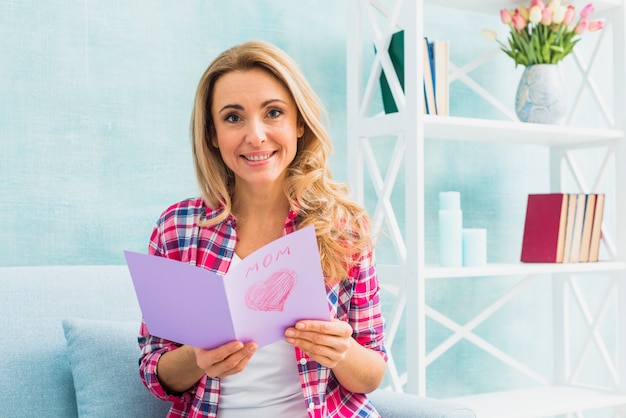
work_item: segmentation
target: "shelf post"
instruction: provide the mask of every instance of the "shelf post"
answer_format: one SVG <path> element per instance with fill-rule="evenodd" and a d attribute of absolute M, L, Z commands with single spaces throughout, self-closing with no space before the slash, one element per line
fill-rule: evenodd
<path fill-rule="evenodd" d="M 406 246 L 407 252 L 405 274 L 407 302 L 406 312 L 407 354 L 407 392 L 426 396 L 426 332 L 425 328 L 426 306 L 425 291 L 426 293 L 424 234 L 424 180 L 423 83 L 422 76 L 415 77 L 407 76 L 405 80 L 405 91 L 406 103 L 404 111 L 405 137 L 406 144 L 405 163 Z M 423 26 L 412 23 L 424 18 L 424 0 L 409 1 L 405 5 L 406 9 L 403 15 L 411 24 L 405 26 L 405 74 L 423 74 Z"/>
<path fill-rule="evenodd" d="M 623 0 L 620 6 L 612 10 L 613 50 L 613 64 L 614 118 L 616 126 L 614 128 L 624 130 L 626 126 L 626 31 L 626 7 Z M 624 192 L 624 186 L 626 179 L 626 139 L 622 138 L 617 144 L 615 151 L 616 186 L 614 194 L 615 198 L 616 246 L 617 250 L 616 257 L 617 261 L 626 261 L 626 215 L 626 192 Z M 625 353 L 626 347 L 626 274 L 623 270 L 615 273 L 619 279 L 617 302 L 618 311 L 615 320 L 617 324 L 617 352 L 623 354 L 617 356 L 617 365 L 620 382 L 618 390 L 622 394 L 626 394 L 626 357 Z M 626 415 L 626 406 L 622 408 L 622 413 Z"/>

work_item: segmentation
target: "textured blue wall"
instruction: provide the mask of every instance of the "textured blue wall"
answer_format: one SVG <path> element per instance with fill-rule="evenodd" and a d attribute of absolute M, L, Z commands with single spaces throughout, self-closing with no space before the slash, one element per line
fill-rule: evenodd
<path fill-rule="evenodd" d="M 262 39 L 276 43 L 295 57 L 333 114 L 332 134 L 337 140 L 337 176 L 342 176 L 345 140 L 345 10 L 342 2 L 328 1 L 163 1 L 7 1 L 0 2 L 0 218 L 4 227 L 0 237 L 0 265 L 95 264 L 123 264 L 122 249 L 145 250 L 153 224 L 163 209 L 175 201 L 198 194 L 189 148 L 189 116 L 197 82 L 209 62 L 224 49 L 248 39 Z"/>

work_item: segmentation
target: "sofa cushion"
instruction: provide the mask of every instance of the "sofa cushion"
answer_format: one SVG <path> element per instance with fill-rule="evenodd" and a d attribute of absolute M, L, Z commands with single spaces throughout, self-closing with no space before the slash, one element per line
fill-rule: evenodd
<path fill-rule="evenodd" d="M 474 412 L 466 406 L 456 402 L 431 398 L 379 389 L 369 395 L 370 399 L 380 414 L 384 418 L 475 418 Z"/>
<path fill-rule="evenodd" d="M 68 318 L 63 320 L 63 327 L 67 343 L 68 355 L 75 386 L 78 414 L 80 418 L 88 418 L 131 417 L 136 418 L 165 416 L 170 404 L 152 396 L 139 380 L 138 363 L 140 352 L 137 342 L 140 322 L 132 321 L 117 321 L 89 320 L 77 318 Z"/>
<path fill-rule="evenodd" d="M 3 337 L 0 346 L 0 417 L 5 418 L 17 418 L 42 416 L 65 418 L 78 417 L 72 377 L 66 351 L 66 343 L 61 323 L 63 318 L 74 316 L 93 319 L 128 320 L 139 321 L 141 315 L 127 266 L 43 266 L 39 267 L 14 267 L 0 268 L 0 291 L 3 299 L 0 305 L 0 329 Z"/>

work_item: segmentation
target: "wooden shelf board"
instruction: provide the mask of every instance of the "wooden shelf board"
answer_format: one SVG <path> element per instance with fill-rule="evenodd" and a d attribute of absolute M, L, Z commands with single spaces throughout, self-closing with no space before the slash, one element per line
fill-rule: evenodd
<path fill-rule="evenodd" d="M 424 276 L 428 279 L 466 277 L 484 277 L 501 276 L 524 275 L 548 273 L 591 273 L 617 271 L 626 269 L 626 263 L 622 262 L 601 261 L 590 263 L 519 263 L 503 264 L 489 263 L 485 266 L 473 267 L 443 267 L 427 265 L 424 270 Z"/>
<path fill-rule="evenodd" d="M 555 386 L 547 387 L 505 391 L 460 397 L 451 399 L 469 406 L 476 412 L 477 417 L 484 418 L 524 418 L 549 416 L 585 410 L 626 405 L 626 395 L 616 395 L 611 393 L 579 388 Z"/>

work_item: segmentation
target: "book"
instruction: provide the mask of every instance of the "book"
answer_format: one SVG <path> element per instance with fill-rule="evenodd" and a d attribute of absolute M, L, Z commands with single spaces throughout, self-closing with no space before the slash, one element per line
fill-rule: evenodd
<path fill-rule="evenodd" d="M 579 258 L 579 262 L 588 262 L 589 258 L 589 254 L 592 230 L 594 217 L 596 198 L 596 194 L 588 194 L 586 199 L 585 212 L 585 216 L 583 222 L 583 227 L 581 237 L 581 244 Z"/>
<path fill-rule="evenodd" d="M 566 263 L 570 261 L 570 257 L 572 240 L 576 209 L 578 195 L 574 193 L 568 194 L 568 209 L 566 225 L 566 229 L 564 246 L 563 255 L 563 263 Z"/>
<path fill-rule="evenodd" d="M 602 227 L 603 217 L 605 198 L 605 194 L 596 194 L 596 200 L 591 238 L 590 245 L 588 261 L 591 262 L 597 262 L 599 258 L 599 252 L 602 235 Z"/>
<path fill-rule="evenodd" d="M 425 37 L 423 40 L 423 76 L 424 101 L 424 113 L 431 114 L 437 114 L 437 107 L 435 90 L 434 57 L 433 44 Z M 404 31 L 398 31 L 392 35 L 388 49 L 389 55 L 403 92 L 404 92 Z M 379 78 L 379 82 L 383 104 L 384 112 L 388 114 L 397 112 L 398 108 L 392 94 L 388 79 L 383 70 Z M 441 78 L 446 80 L 446 86 L 440 88 L 447 91 L 447 75 Z M 448 97 L 446 93 L 444 97 Z"/>
<path fill-rule="evenodd" d="M 432 45 L 425 36 L 423 40 L 423 71 L 424 93 L 426 106 L 425 111 L 427 114 L 436 115 L 437 111 L 434 86 L 433 71 L 433 54 Z"/>
<path fill-rule="evenodd" d="M 435 98 L 436 106 L 438 115 L 449 115 L 449 41 L 445 40 L 434 40 L 432 43 L 433 53 L 434 71 L 433 71 Z"/>
<path fill-rule="evenodd" d="M 388 49 L 388 52 L 394 69 L 397 76 L 403 92 L 404 92 L 404 31 L 398 31 L 392 35 Z M 398 108 L 393 97 L 387 78 L 383 70 L 379 78 L 379 82 L 383 104 L 384 112 L 388 114 L 397 112 Z"/>
<path fill-rule="evenodd" d="M 330 311 L 319 256 L 314 227 L 310 226 L 280 238 L 255 251 L 229 270 L 224 277 L 209 270 L 186 263 L 161 257 L 125 251 L 125 256 L 144 320 L 151 334 L 175 342 L 205 349 L 214 348 L 233 340 L 256 341 L 260 347 L 284 339 L 284 330 L 302 319 L 330 320 Z"/>
<path fill-rule="evenodd" d="M 587 198 L 586 194 L 578 194 L 577 201 L 576 211 L 573 229 L 570 256 L 570 262 L 579 262 L 580 256 L 580 251 L 585 213 L 586 202 Z"/>
<path fill-rule="evenodd" d="M 565 239 L 568 204 L 568 194 L 562 193 L 551 193 L 547 194 L 530 194 L 528 197 L 521 255 L 521 262 L 534 262 L 557 263 L 562 262 Z"/>

